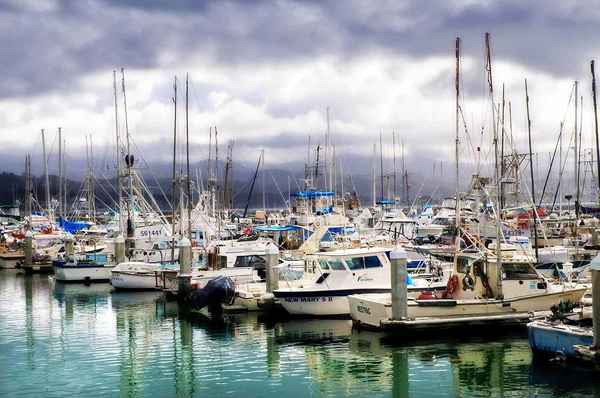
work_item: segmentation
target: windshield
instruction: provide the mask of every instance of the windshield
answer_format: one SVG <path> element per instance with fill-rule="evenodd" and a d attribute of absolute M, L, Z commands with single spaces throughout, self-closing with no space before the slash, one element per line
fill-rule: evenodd
<path fill-rule="evenodd" d="M 351 270 L 356 270 L 368 268 L 374 268 L 382 266 L 379 260 L 378 256 L 368 256 L 364 257 L 359 257 L 348 259 L 347 262 L 348 265 Z"/>

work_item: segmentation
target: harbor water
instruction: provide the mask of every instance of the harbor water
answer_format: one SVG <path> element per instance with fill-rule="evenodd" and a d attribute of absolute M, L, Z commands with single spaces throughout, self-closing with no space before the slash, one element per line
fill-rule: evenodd
<path fill-rule="evenodd" d="M 165 301 L 159 292 L 115 293 L 109 284 L 60 284 L 47 275 L 25 276 L 14 270 L 0 270 L 0 397 L 120 397 L 298 397 L 515 396 L 600 396 L 600 386 L 596 375 L 567 364 L 541 364 L 533 360 L 524 332 L 500 337 L 443 336 L 427 340 L 402 341 L 376 333 L 353 330 L 350 320 L 295 320 L 273 321 L 254 314 L 227 315 L 220 319 L 211 319 L 201 316 L 183 316 L 175 303 Z"/>

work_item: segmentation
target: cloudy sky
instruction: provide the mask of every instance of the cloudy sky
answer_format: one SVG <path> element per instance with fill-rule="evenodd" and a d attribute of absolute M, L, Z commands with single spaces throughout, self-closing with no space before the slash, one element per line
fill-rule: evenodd
<path fill-rule="evenodd" d="M 600 54 L 597 47 L 600 7 L 597 1 L 395 1 L 225 1 L 147 0 L 102 1 L 72 0 L 1 0 L 0 5 L 1 64 L 0 107 L 0 169 L 20 168 L 24 153 L 40 154 L 40 129 L 46 129 L 51 153 L 57 153 L 56 128 L 62 126 L 70 158 L 84 155 L 85 134 L 92 134 L 98 158 L 107 157 L 114 142 L 113 70 L 125 67 L 130 131 L 136 145 L 148 161 L 169 161 L 173 118 L 172 94 L 173 76 L 179 76 L 181 95 L 186 72 L 190 74 L 190 127 L 194 162 L 206 158 L 209 125 L 218 125 L 221 142 L 235 138 L 235 157 L 252 162 L 263 147 L 271 164 L 297 163 L 305 159 L 307 137 L 321 143 L 326 126 L 325 108 L 331 109 L 331 132 L 340 158 L 368 158 L 381 131 L 384 135 L 386 156 L 391 155 L 391 133 L 394 129 L 405 143 L 408 165 L 423 167 L 432 159 L 452 161 L 454 126 L 454 37 L 462 37 L 462 104 L 469 136 L 462 132 L 462 158 L 473 160 L 472 147 L 480 144 L 488 154 L 492 122 L 484 68 L 484 32 L 491 32 L 497 102 L 503 82 L 512 107 L 513 133 L 518 150 L 526 150 L 525 107 L 523 80 L 527 77 L 530 90 L 534 142 L 539 152 L 551 151 L 562 120 L 571 135 L 573 120 L 569 98 L 574 80 L 579 80 L 584 102 L 583 126 L 586 143 L 591 141 L 592 122 L 589 61 Z"/>

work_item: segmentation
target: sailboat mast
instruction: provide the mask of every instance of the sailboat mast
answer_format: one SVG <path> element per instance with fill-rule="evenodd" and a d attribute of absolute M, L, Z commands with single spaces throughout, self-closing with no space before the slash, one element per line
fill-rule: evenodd
<path fill-rule="evenodd" d="M 26 180 L 25 187 L 26 185 L 25 210 L 25 215 L 30 218 L 32 214 L 32 192 L 31 169 L 31 158 L 30 154 L 27 154 L 25 164 L 26 176 Z"/>
<path fill-rule="evenodd" d="M 460 198 L 459 181 L 460 177 L 459 172 L 459 119 L 460 106 L 459 104 L 460 94 L 460 38 L 457 36 L 455 44 L 455 55 L 456 59 L 455 72 L 455 89 L 456 93 L 455 114 L 455 155 L 456 183 L 455 214 L 455 231 L 456 235 L 455 240 L 454 267 L 455 271 L 457 269 L 458 257 L 458 253 L 460 250 Z"/>
<path fill-rule="evenodd" d="M 493 135 L 495 158 L 495 170 L 496 190 L 497 196 L 495 201 L 496 209 L 496 275 L 493 277 L 497 279 L 497 297 L 502 297 L 502 276 L 501 227 L 501 214 L 502 210 L 499 198 L 501 182 L 500 179 L 498 163 L 499 159 L 498 134 L 496 123 L 496 108 L 494 102 L 493 79 L 491 58 L 490 35 L 487 31 L 485 34 L 486 56 L 486 63 L 488 78 L 489 91 L 492 113 L 492 119 Z"/>
<path fill-rule="evenodd" d="M 266 176 L 266 171 L 264 167 L 264 148 L 261 152 L 261 156 L 263 165 L 262 182 L 262 202 L 263 212 L 265 212 L 265 217 L 266 215 L 266 188 L 265 184 Z"/>
<path fill-rule="evenodd" d="M 502 96 L 501 119 L 501 145 L 500 168 L 500 176 L 502 182 L 504 180 L 505 170 L 504 164 L 505 148 L 505 86 L 503 82 L 502 89 Z M 505 201 L 504 194 L 504 186 L 501 182 L 500 189 L 500 204 L 501 208 L 504 208 Z"/>
<path fill-rule="evenodd" d="M 121 169 L 121 153 L 119 128 L 118 113 L 117 88 L 117 83 L 116 70 L 113 70 L 113 83 L 114 105 L 115 121 L 116 155 L 116 179 L 118 199 L 119 219 L 119 231 L 122 235 L 122 213 L 121 209 L 122 203 L 122 192 Z"/>
<path fill-rule="evenodd" d="M 376 180 L 375 171 L 376 165 L 375 167 L 376 151 L 376 143 L 374 143 L 373 146 L 373 151 L 372 156 L 371 167 L 372 177 L 371 175 L 372 181 L 372 204 L 374 208 L 376 205 Z"/>
<path fill-rule="evenodd" d="M 59 177 L 58 181 L 59 189 L 59 198 L 58 216 L 63 218 L 63 213 L 64 209 L 63 202 L 62 197 L 63 199 L 62 168 L 62 134 L 61 127 L 58 127 L 58 139 L 59 143 L 58 154 L 58 165 Z"/>
<path fill-rule="evenodd" d="M 175 253 L 174 254 L 175 244 L 175 224 L 176 202 L 176 190 L 177 186 L 176 175 L 176 162 L 177 128 L 177 79 L 175 76 L 173 85 L 174 91 L 174 95 L 172 101 L 173 101 L 174 111 L 173 138 L 173 147 L 172 170 L 172 192 L 171 196 L 172 200 L 171 207 L 172 218 L 171 222 L 172 232 L 172 236 L 171 257 L 171 261 L 174 261 Z"/>
<path fill-rule="evenodd" d="M 535 183 L 533 167 L 532 145 L 531 134 L 531 124 L 529 106 L 529 99 L 528 92 L 527 79 L 525 79 L 525 86 L 526 104 L 527 116 L 528 136 L 529 154 L 530 172 L 531 176 L 532 196 L 533 207 L 534 225 L 534 238 L 536 261 L 538 257 L 538 249 L 537 218 L 537 212 L 535 194 Z"/>
<path fill-rule="evenodd" d="M 47 215 L 50 223 L 52 220 L 52 215 L 50 193 L 49 179 L 48 170 L 48 162 L 46 149 L 45 134 L 44 129 L 41 130 L 42 141 L 43 157 L 43 161 L 45 181 L 45 198 L 47 211 Z"/>
<path fill-rule="evenodd" d="M 122 86 L 124 111 L 126 140 L 126 151 L 127 153 L 125 158 L 127 170 L 128 188 L 128 197 L 126 202 L 127 214 L 127 239 L 131 248 L 134 243 L 134 232 L 133 207 L 134 203 L 133 186 L 133 181 L 132 168 L 134 163 L 134 159 L 130 150 L 130 136 L 128 126 L 128 119 L 126 95 L 125 85 L 124 68 L 121 68 Z"/>
<path fill-rule="evenodd" d="M 380 130 L 380 135 L 379 139 L 380 143 L 379 147 L 380 151 L 380 191 L 381 197 L 380 195 L 380 200 L 383 200 L 384 196 L 384 181 L 383 160 L 382 133 Z"/>
<path fill-rule="evenodd" d="M 187 208 L 188 224 L 188 237 L 191 243 L 192 237 L 192 229 L 191 212 L 192 206 L 191 185 L 190 178 L 191 180 L 190 169 L 189 142 L 189 80 L 189 76 L 190 75 L 186 74 L 186 97 L 185 110 L 186 132 L 186 168 L 187 190 L 187 196 L 188 204 Z"/>
<path fill-rule="evenodd" d="M 592 85 L 593 103 L 594 114 L 595 130 L 596 155 L 597 172 L 598 184 L 598 192 L 600 192 L 600 145 L 598 133 L 598 124 L 597 107 L 596 84 L 595 73 L 594 60 L 592 60 L 591 63 Z M 598 198 L 600 199 L 600 194 Z"/>
<path fill-rule="evenodd" d="M 580 174 L 581 166 L 580 168 L 581 160 L 581 153 L 582 137 L 582 133 L 583 125 L 582 127 L 583 111 L 583 95 L 580 98 L 580 112 L 579 127 L 578 131 L 579 135 L 579 140 L 577 156 L 577 174 L 576 178 L 577 184 L 577 188 L 575 208 L 577 218 L 579 217 L 580 207 L 580 198 L 581 194 L 580 187 Z"/>
<path fill-rule="evenodd" d="M 394 205 L 396 205 L 397 189 L 397 176 L 396 155 L 396 133 L 393 129 L 392 133 L 393 143 L 393 193 Z"/>
<path fill-rule="evenodd" d="M 577 179 L 578 173 L 579 164 L 578 151 L 578 81 L 575 81 L 574 84 L 575 97 L 574 116 L 574 177 L 574 181 L 576 186 L 575 203 L 575 209 L 576 219 L 578 216 L 579 184 L 578 177 Z M 577 225 L 577 221 L 575 221 L 575 226 Z"/>

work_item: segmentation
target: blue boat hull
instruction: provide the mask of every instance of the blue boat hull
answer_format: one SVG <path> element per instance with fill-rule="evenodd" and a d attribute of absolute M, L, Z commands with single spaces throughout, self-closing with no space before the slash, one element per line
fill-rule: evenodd
<path fill-rule="evenodd" d="M 528 333 L 529 345 L 534 353 L 549 356 L 563 356 L 569 358 L 575 357 L 575 352 L 573 347 L 576 345 L 592 345 L 593 341 L 593 337 L 590 330 L 584 328 L 574 327 L 557 327 L 547 323 L 533 322 L 528 325 Z"/>

